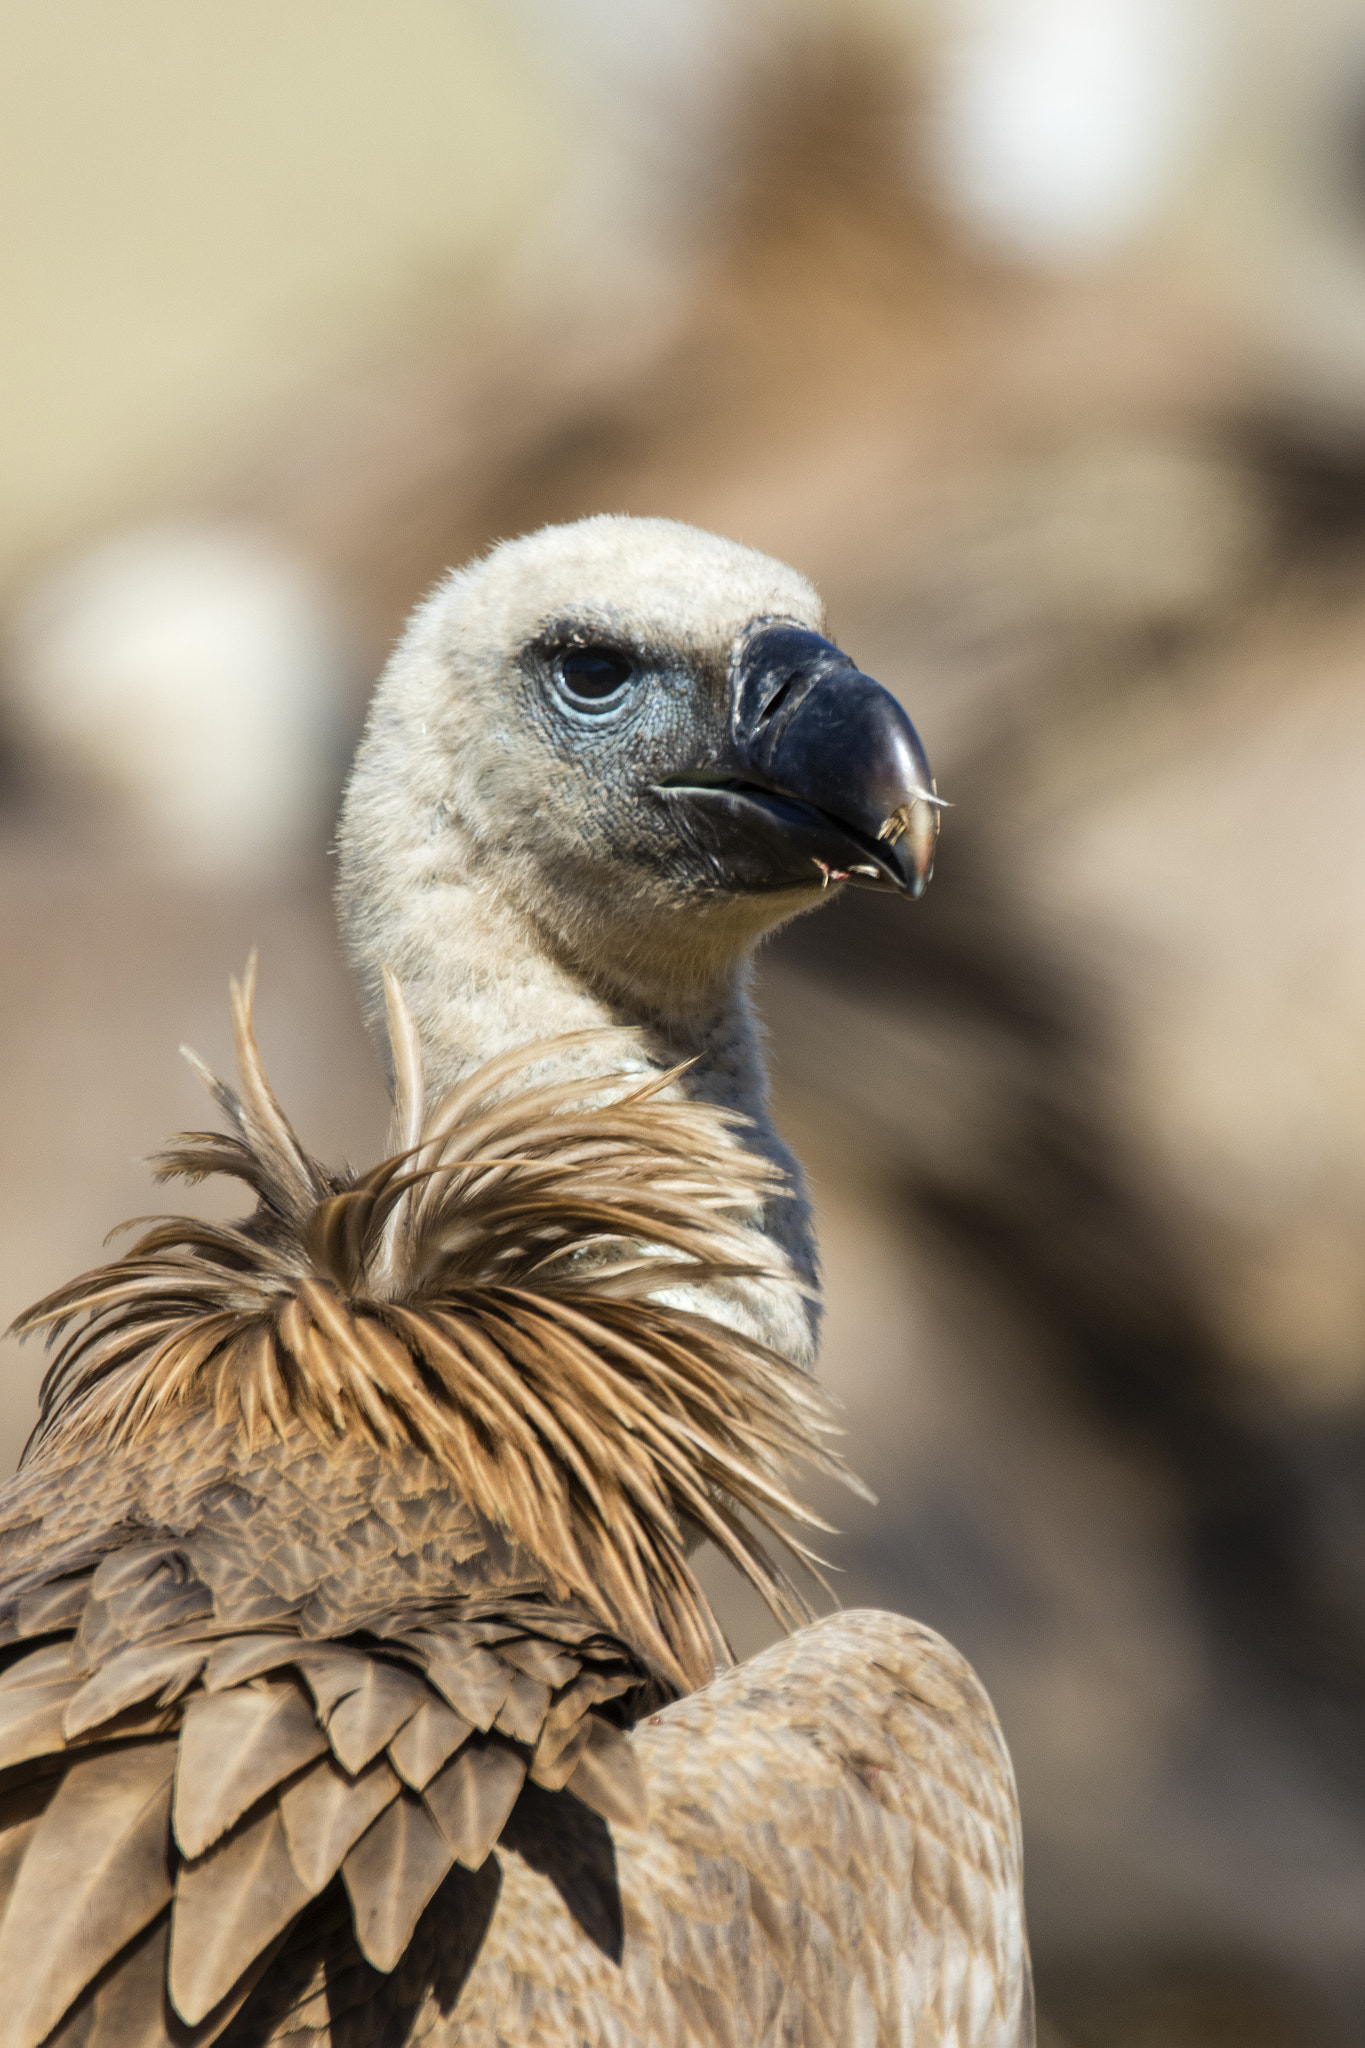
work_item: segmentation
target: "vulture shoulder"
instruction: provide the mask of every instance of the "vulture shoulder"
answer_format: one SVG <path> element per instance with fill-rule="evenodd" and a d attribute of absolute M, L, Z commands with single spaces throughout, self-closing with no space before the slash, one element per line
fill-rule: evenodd
<path fill-rule="evenodd" d="M 1020 2048 L 1033 2040 L 1028 1958 L 1019 1903 L 1022 1862 L 1011 1763 L 986 1695 L 964 1659 L 932 1630 L 889 1613 L 849 1612 L 819 1621 L 646 1720 L 632 1737 L 653 1816 L 650 1826 L 615 1829 L 615 1872 L 623 1904 L 623 1968 L 612 1968 L 605 1945 L 573 1939 L 579 1866 L 609 1870 L 606 1834 L 585 1815 L 577 1858 L 551 1847 L 532 1810 L 519 1820 L 500 1904 L 507 1934 L 486 1944 L 451 2025 L 432 2020 L 431 2040 L 461 2048 L 492 2042 L 593 2041 L 665 2048 L 687 2044 L 981 2044 L 981 2048 Z"/>

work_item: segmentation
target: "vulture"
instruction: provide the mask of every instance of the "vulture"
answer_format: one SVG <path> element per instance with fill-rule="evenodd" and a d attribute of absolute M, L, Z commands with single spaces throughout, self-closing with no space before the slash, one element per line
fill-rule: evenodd
<path fill-rule="evenodd" d="M 840 1471 L 816 1380 L 817 1265 L 799 1169 L 773 1128 L 747 976 L 758 938 L 849 881 L 917 896 L 932 866 L 939 799 L 902 707 L 827 639 L 818 596 L 798 574 L 745 548 L 672 522 L 602 516 L 508 542 L 446 580 L 416 614 L 379 687 L 345 802 L 339 841 L 341 922 L 392 1072 L 395 1130 L 390 1156 L 368 1171 L 329 1171 L 304 1150 L 263 1073 L 252 1026 L 253 967 L 233 993 L 238 1085 L 204 1074 L 227 1127 L 179 1135 L 154 1160 L 157 1176 L 236 1178 L 253 1204 L 238 1222 L 144 1217 L 126 1248 L 19 1319 L 56 1344 L 35 1436 L 0 1510 L 0 2048 L 205 2048 L 209 2042 L 374 2048 L 555 2044 L 919 2044 L 1019 2048 L 1034 2037 L 1010 1758 L 984 1690 L 962 1657 L 926 1627 L 884 1612 L 810 1614 L 779 1555 L 810 1560 L 793 1468 Z M 732 1664 L 691 1559 L 711 1541 L 794 1632 L 745 1664 Z"/>

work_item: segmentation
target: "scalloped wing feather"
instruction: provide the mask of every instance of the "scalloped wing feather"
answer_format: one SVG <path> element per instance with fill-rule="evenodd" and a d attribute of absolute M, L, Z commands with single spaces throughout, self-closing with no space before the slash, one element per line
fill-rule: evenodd
<path fill-rule="evenodd" d="M 634 1783 L 626 1738 L 596 1718 L 603 1703 L 658 1698 L 640 1665 L 620 1643 L 567 1615 L 558 1639 L 554 1609 L 539 1611 L 540 1636 L 517 1624 L 514 1601 L 506 1616 L 486 1623 L 442 1622 L 365 1649 L 293 1635 L 216 1636 L 211 1618 L 197 1644 L 120 1648 L 88 1679 L 51 1676 L 71 1663 L 71 1641 L 25 1651 L 0 1678 L 0 1701 L 40 1703 L 44 1714 L 36 1780 L 0 1806 L 0 1867 L 9 1871 L 0 1948 L 5 1983 L 23 1989 L 0 2012 L 2 2048 L 34 2048 L 106 1968 L 146 1971 L 142 1930 L 171 1904 L 169 2000 L 185 2028 L 207 2027 L 305 1908 L 339 1873 L 353 1902 L 355 1937 L 374 1968 L 392 1970 L 431 1894 L 455 1860 L 477 1870 L 487 1858 L 550 1731 L 571 1768 L 600 1743 L 619 1758 L 612 1776 L 628 1789 Z M 498 1700 L 497 1724 L 481 1735 L 436 1686 L 467 1661 L 487 1717 Z M 80 1704 L 75 1744 L 62 1740 L 61 1702 Z M 586 1773 L 577 1789 L 589 1804 L 624 1813 L 597 1795 L 598 1778 Z M 151 1703 L 156 1711 L 129 1742 L 129 1713 Z M 175 1701 L 154 1707 L 169 1685 Z"/>

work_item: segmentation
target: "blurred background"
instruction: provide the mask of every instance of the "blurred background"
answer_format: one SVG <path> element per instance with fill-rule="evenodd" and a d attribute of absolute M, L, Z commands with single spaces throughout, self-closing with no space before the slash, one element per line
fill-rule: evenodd
<path fill-rule="evenodd" d="M 157 1205 L 139 1157 L 203 1110 L 176 1043 L 227 1062 L 225 979 L 260 944 L 262 1042 L 282 1097 L 324 1156 L 362 1158 L 382 1141 L 388 1105 L 338 960 L 329 909 L 331 818 L 370 685 L 403 616 L 442 570 L 498 536 L 601 509 L 679 516 L 791 559 L 823 587 L 835 636 L 911 709 L 952 802 L 933 890 L 918 908 L 855 893 L 772 944 L 762 974 L 783 1119 L 814 1177 L 829 1285 L 826 1375 L 847 1405 L 849 1452 L 882 1504 L 834 1503 L 841 1598 L 917 1613 L 966 1649 L 996 1697 L 1019 1770 L 1043 2038 L 1049 2048 L 1330 2048 L 1365 2037 L 1365 0 L 443 0 L 0 2 L 0 295 L 5 335 L 0 513 L 0 1318 L 94 1260 L 110 1223 Z M 11 1466 L 33 1419 L 41 1358 L 5 1346 L 0 1421 Z M 764 1640 L 762 1618 L 728 1601 L 739 1648 Z"/>

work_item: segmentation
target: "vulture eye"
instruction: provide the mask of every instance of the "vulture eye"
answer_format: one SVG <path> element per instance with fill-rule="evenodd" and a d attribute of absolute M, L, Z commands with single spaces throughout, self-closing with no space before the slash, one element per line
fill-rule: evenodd
<path fill-rule="evenodd" d="M 566 648 L 555 660 L 555 672 L 564 694 L 574 704 L 583 708 L 597 708 L 618 693 L 633 673 L 633 663 L 617 650 L 602 646 Z"/>

